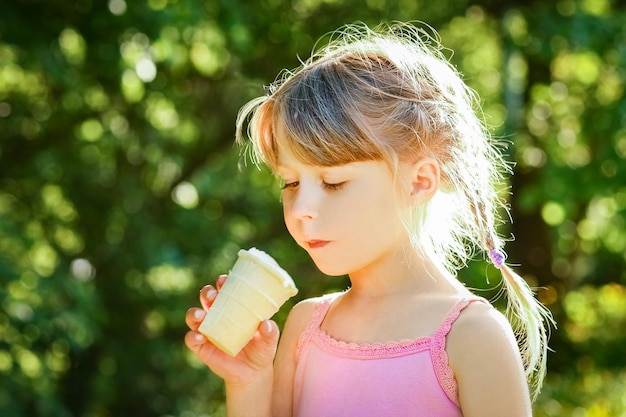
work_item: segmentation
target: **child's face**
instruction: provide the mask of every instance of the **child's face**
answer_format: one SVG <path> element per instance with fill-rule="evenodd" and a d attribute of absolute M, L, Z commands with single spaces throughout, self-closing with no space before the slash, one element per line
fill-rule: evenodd
<path fill-rule="evenodd" d="M 290 233 L 298 244 L 306 250 L 322 272 L 334 276 L 354 273 L 396 255 L 406 241 L 406 233 L 400 218 L 401 209 L 398 205 L 399 199 L 391 172 L 383 161 L 368 161 L 330 167 L 322 167 L 303 164 L 287 153 L 281 153 L 277 173 L 285 183 L 282 196 L 285 222 Z"/>

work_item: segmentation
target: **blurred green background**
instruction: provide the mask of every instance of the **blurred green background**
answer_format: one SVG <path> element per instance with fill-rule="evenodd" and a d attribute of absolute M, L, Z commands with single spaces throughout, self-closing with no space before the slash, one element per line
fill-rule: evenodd
<path fill-rule="evenodd" d="M 616 0 L 503 1 L 351 0 L 54 0 L 7 0 L 0 4 L 0 416 L 69 416 L 151 416 L 205 417 L 223 415 L 222 382 L 199 363 L 183 346 L 185 310 L 197 302 L 199 288 L 230 268 L 240 247 L 256 246 L 270 252 L 295 277 L 301 293 L 276 316 L 281 324 L 291 304 L 299 299 L 346 286 L 345 279 L 323 277 L 291 240 L 282 223 L 278 187 L 265 170 L 244 165 L 232 140 L 237 109 L 272 81 L 280 69 L 296 67 L 297 56 L 307 57 L 317 38 L 345 23 L 402 20 L 425 20 L 439 32 L 452 60 L 484 101 L 485 116 L 495 135 L 510 143 L 509 156 L 517 162 L 511 184 L 513 225 L 501 233 L 516 237 L 507 247 L 509 259 L 532 285 L 543 288 L 537 294 L 554 313 L 559 326 L 552 336 L 547 383 L 535 407 L 535 416 L 626 416 L 626 71 L 626 7 Z M 485 277 L 498 275 L 479 258 L 460 277 L 471 286 L 488 287 Z"/>

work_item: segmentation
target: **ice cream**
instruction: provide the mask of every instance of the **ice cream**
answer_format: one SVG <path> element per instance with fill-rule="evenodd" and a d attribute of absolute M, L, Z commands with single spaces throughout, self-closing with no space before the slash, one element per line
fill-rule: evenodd
<path fill-rule="evenodd" d="M 216 299 L 198 329 L 209 340 L 219 348 L 231 356 L 236 356 L 251 339 L 262 321 L 271 318 L 287 300 L 298 292 L 293 280 L 286 271 L 282 269 L 272 257 L 265 252 L 251 247 L 248 251 L 243 249 L 238 252 L 238 257 Z"/>

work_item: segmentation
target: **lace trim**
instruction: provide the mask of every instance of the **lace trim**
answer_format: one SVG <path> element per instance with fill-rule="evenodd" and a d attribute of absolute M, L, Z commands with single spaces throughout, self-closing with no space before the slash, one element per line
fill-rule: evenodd
<path fill-rule="evenodd" d="M 446 317 L 435 333 L 431 336 L 425 336 L 412 340 L 407 339 L 395 342 L 379 343 L 355 343 L 336 340 L 326 332 L 319 328 L 330 307 L 333 297 L 323 297 L 315 309 L 311 318 L 304 331 L 300 336 L 298 340 L 296 356 L 298 360 L 302 352 L 312 339 L 319 341 L 322 346 L 336 354 L 364 359 L 373 359 L 397 357 L 429 350 L 434 370 L 440 385 L 446 395 L 456 406 L 460 407 L 458 395 L 458 386 L 452 369 L 449 365 L 449 360 L 446 350 L 446 338 L 452 326 L 464 309 L 473 301 L 486 301 L 479 297 L 460 300 Z"/>
<path fill-rule="evenodd" d="M 296 354 L 296 360 L 299 360 L 301 353 L 309 343 L 316 332 L 321 330 L 320 327 L 321 323 L 326 315 L 332 301 L 335 297 L 327 296 L 322 296 L 315 308 L 313 314 L 306 327 L 298 339 Z"/>
<path fill-rule="evenodd" d="M 456 405 L 460 407 L 460 403 L 458 395 L 458 386 L 452 369 L 449 365 L 449 359 L 445 349 L 446 345 L 446 338 L 453 324 L 459 316 L 461 311 L 469 304 L 470 300 L 466 299 L 459 302 L 445 320 L 432 338 L 431 347 L 431 352 L 434 370 L 440 385 L 450 400 Z"/>
<path fill-rule="evenodd" d="M 324 346 L 324 348 L 340 355 L 354 357 L 361 359 L 376 359 L 396 357 L 412 354 L 428 350 L 430 339 L 429 337 L 421 337 L 414 340 L 407 339 L 398 341 L 382 343 L 362 343 L 346 342 L 335 339 L 323 330 L 318 328 L 312 336 Z"/>

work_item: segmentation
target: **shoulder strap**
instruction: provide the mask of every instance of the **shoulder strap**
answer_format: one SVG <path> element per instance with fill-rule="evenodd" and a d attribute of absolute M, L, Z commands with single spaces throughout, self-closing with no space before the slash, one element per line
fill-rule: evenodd
<path fill-rule="evenodd" d="M 320 326 L 326 315 L 335 297 L 328 296 L 324 296 L 319 298 L 312 315 L 305 329 L 301 334 L 298 339 L 296 354 L 296 360 L 299 360 L 301 353 L 309 343 L 315 332 L 319 330 Z"/>
<path fill-rule="evenodd" d="M 431 338 L 431 352 L 433 367 L 440 385 L 450 400 L 455 404 L 460 407 L 458 395 L 458 388 L 453 371 L 449 366 L 448 357 L 446 350 L 446 338 L 452 326 L 463 310 L 473 302 L 483 302 L 489 304 L 489 302 L 480 296 L 460 299 L 448 314 L 439 328 Z"/>
<path fill-rule="evenodd" d="M 438 329 L 432 337 L 441 337 L 445 338 L 450 331 L 453 324 L 458 318 L 463 310 L 467 307 L 473 302 L 483 302 L 489 305 L 488 301 L 481 297 L 471 297 L 467 298 L 463 298 L 459 300 L 448 314 Z"/>

